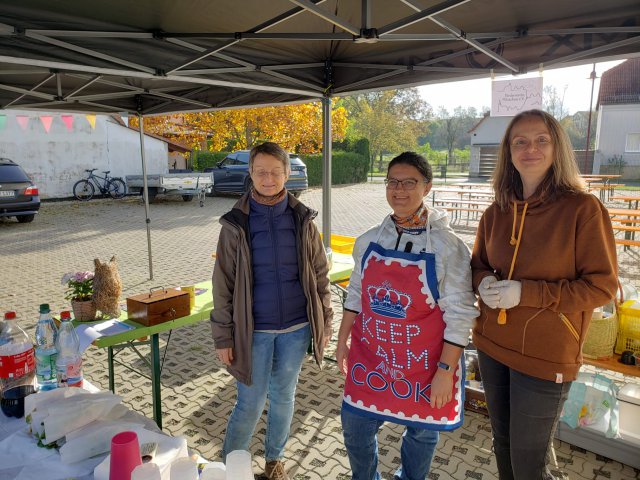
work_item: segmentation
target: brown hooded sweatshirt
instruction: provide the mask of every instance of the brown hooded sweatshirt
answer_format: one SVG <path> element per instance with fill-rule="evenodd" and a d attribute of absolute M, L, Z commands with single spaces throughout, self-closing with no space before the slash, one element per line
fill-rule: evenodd
<path fill-rule="evenodd" d="M 537 192 L 526 201 L 516 201 L 517 213 L 514 217 L 513 203 L 507 212 L 501 211 L 496 203 L 492 204 L 481 217 L 472 256 L 473 288 L 477 293 L 479 284 L 485 276 L 494 275 L 500 280 L 507 280 L 516 246 L 509 239 L 522 235 L 511 279 L 520 281 L 522 286 L 520 304 L 506 311 L 507 323 L 501 326 L 497 321 L 499 309 L 491 309 L 480 300 L 481 313 L 473 330 L 473 342 L 479 350 L 515 370 L 535 377 L 560 383 L 574 380 L 582 362 L 581 350 L 594 308 L 604 305 L 615 296 L 617 289 L 617 271 L 616 248 L 609 215 L 606 209 L 595 196 L 585 193 L 559 195 L 554 199 L 545 199 Z M 521 234 L 519 231 L 526 202 L 527 208 Z"/>

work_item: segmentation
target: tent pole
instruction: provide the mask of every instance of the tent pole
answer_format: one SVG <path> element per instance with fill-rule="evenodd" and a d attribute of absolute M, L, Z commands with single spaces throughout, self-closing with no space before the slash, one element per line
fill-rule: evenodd
<path fill-rule="evenodd" d="M 145 212 L 147 235 L 148 250 L 149 272 L 149 280 L 153 280 L 153 270 L 152 259 L 151 240 L 150 223 L 149 212 L 148 189 L 147 175 L 144 140 L 144 125 L 143 127 L 144 117 L 138 112 L 140 140 L 141 154 L 143 180 L 143 196 L 145 208 Z"/>
<path fill-rule="evenodd" d="M 330 247 L 331 231 L 331 171 L 332 147 L 331 98 L 326 95 L 322 100 L 322 120 L 323 168 L 322 193 L 322 222 L 323 242 L 326 247 Z"/>

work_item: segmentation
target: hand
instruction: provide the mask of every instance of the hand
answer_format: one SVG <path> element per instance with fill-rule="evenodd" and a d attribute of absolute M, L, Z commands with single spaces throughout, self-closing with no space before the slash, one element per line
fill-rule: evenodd
<path fill-rule="evenodd" d="M 497 307 L 503 309 L 509 309 L 515 307 L 520 303 L 521 295 L 521 281 L 505 280 L 492 283 L 492 288 L 498 291 L 498 300 Z"/>
<path fill-rule="evenodd" d="M 438 368 L 432 381 L 430 403 L 432 408 L 440 408 L 442 407 L 452 400 L 453 382 L 453 370 L 448 372 Z"/>
<path fill-rule="evenodd" d="M 498 307 L 499 294 L 498 290 L 497 290 L 492 287 L 498 282 L 496 277 L 492 275 L 487 275 L 489 276 L 484 277 L 480 283 L 478 289 L 479 295 L 482 300 L 489 308 L 494 309 Z"/>
<path fill-rule="evenodd" d="M 323 348 L 327 348 L 328 345 L 331 339 L 333 331 L 331 327 L 327 328 L 329 329 L 325 329 L 323 343 Z"/>
<path fill-rule="evenodd" d="M 336 352 L 336 358 L 338 366 L 343 375 L 347 376 L 348 366 L 347 361 L 350 349 L 350 346 L 345 342 L 338 342 Z"/>
<path fill-rule="evenodd" d="M 231 348 L 221 348 L 223 349 L 218 349 L 216 350 L 218 359 L 223 363 L 228 366 L 230 366 L 234 358 L 233 353 L 233 349 Z"/>

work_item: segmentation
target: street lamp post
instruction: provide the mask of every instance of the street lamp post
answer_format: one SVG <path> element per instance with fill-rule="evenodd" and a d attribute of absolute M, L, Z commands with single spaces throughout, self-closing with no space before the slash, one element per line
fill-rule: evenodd
<path fill-rule="evenodd" d="M 594 89 L 595 82 L 596 76 L 596 72 L 595 68 L 596 64 L 594 62 L 592 71 L 589 78 L 591 79 L 592 84 L 591 89 L 590 104 L 588 116 L 587 134 L 586 138 L 585 159 L 585 171 L 588 164 L 589 164 L 589 158 L 588 160 L 590 145 L 590 133 L 591 127 L 592 109 Z M 593 163 L 591 166 L 591 173 L 593 173 Z"/>

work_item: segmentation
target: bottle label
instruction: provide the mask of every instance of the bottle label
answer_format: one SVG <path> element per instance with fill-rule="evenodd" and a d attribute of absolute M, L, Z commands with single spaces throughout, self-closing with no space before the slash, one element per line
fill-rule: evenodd
<path fill-rule="evenodd" d="M 18 378 L 25 375 L 34 370 L 35 366 L 34 349 L 30 348 L 29 350 L 13 355 L 0 356 L 0 377 L 5 379 Z"/>
<path fill-rule="evenodd" d="M 36 350 L 36 375 L 39 383 L 56 380 L 56 366 L 57 352 L 49 350 L 43 352 Z"/>
<path fill-rule="evenodd" d="M 82 387 L 83 380 L 82 371 L 82 361 L 81 357 L 76 359 L 67 359 L 65 363 L 58 363 L 57 368 L 57 377 L 58 387 L 62 387 L 66 386 L 71 387 Z"/>

